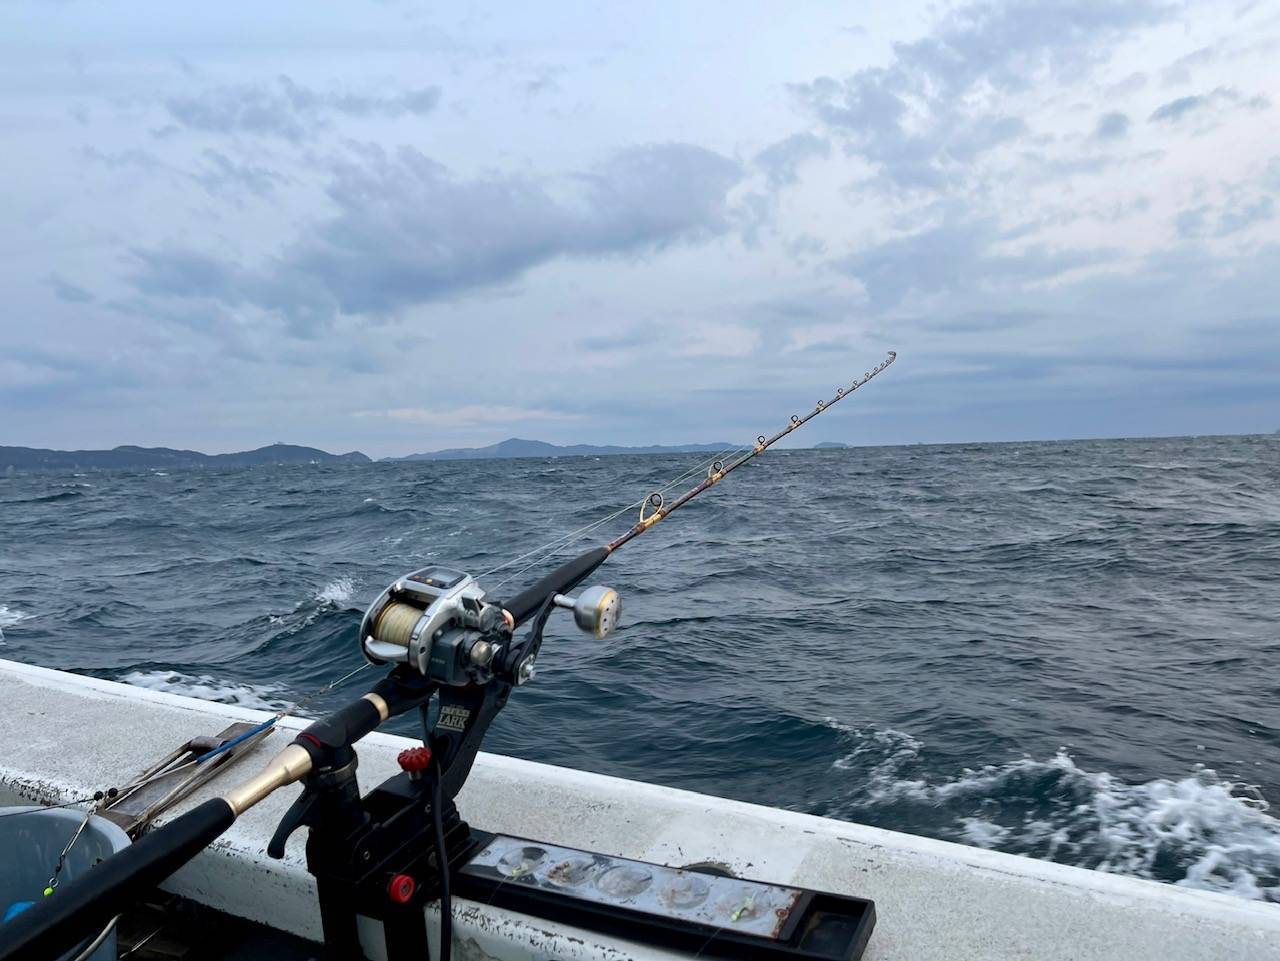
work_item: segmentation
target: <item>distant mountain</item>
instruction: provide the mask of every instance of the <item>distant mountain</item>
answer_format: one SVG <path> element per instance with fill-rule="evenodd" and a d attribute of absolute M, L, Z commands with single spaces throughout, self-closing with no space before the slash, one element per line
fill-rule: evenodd
<path fill-rule="evenodd" d="M 814 444 L 814 449 L 848 449 L 851 445 L 845 443 L 829 441 L 825 441 Z"/>
<path fill-rule="evenodd" d="M 592 455 L 597 456 L 631 454 L 674 454 L 678 453 L 719 452 L 732 447 L 727 443 L 636 447 L 588 445 L 583 444 L 566 446 L 555 445 L 541 441 L 512 438 L 490 446 L 478 448 L 458 448 L 413 454 L 405 457 L 388 459 L 405 461 L 558 457 Z"/>
<path fill-rule="evenodd" d="M 147 448 L 128 445 L 106 450 L 63 451 L 22 447 L 0 446 L 0 470 L 130 469 L 153 468 L 229 467 L 292 464 L 370 463 L 371 459 L 359 451 L 336 455 L 314 448 L 282 444 L 274 444 L 250 451 L 211 455 L 195 451 L 164 448 Z"/>

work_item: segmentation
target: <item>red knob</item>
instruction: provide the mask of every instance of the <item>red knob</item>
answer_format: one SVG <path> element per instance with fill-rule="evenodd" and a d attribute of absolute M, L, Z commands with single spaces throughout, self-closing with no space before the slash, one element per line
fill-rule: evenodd
<path fill-rule="evenodd" d="M 391 901 L 400 905 L 408 904 L 412 899 L 416 886 L 416 882 L 411 876 L 404 874 L 398 874 L 392 878 L 388 885 L 387 892 Z"/>
<path fill-rule="evenodd" d="M 408 749 L 401 751 L 397 758 L 398 763 L 402 770 L 411 774 L 420 774 L 429 767 L 433 755 L 429 748 L 423 746 Z"/>

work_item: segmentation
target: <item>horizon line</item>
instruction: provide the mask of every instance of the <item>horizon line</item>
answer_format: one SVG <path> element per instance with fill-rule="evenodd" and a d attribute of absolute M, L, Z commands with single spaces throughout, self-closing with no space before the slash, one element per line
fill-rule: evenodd
<path fill-rule="evenodd" d="M 363 455 L 373 463 L 402 460 L 415 457 L 457 451 L 474 451 L 497 446 L 512 440 L 535 443 L 543 443 L 559 448 L 579 446 L 592 447 L 620 447 L 619 456 L 628 452 L 645 453 L 641 448 L 668 447 L 704 447 L 708 450 L 736 445 L 705 442 L 630 444 L 606 444 L 587 442 L 560 443 L 512 436 L 489 444 L 413 451 L 407 454 L 392 454 L 373 457 L 358 449 L 336 452 L 316 445 L 278 441 L 263 445 L 210 453 L 190 447 L 173 447 L 166 445 L 117 444 L 112 447 L 78 448 L 33 447 L 21 444 L 0 444 L 0 448 L 8 447 L 50 451 L 56 453 L 107 452 L 125 448 L 136 448 L 140 450 L 168 450 L 214 456 L 248 453 L 279 446 L 309 448 L 333 456 Z M 906 447 L 912 446 L 937 447 L 985 444 L 1071 443 L 1097 441 L 1193 439 L 1224 437 L 1270 437 L 1280 434 L 1280 430 L 1270 432 L 1143 434 L 1000 439 L 971 439 L 952 441 L 904 441 L 889 443 L 860 443 L 829 439 L 817 440 L 810 444 L 780 447 L 776 449 L 813 450 L 820 444 L 840 444 L 850 449 Z M 670 453 L 698 453 L 702 451 L 674 452 Z M 523 459 L 517 457 L 492 459 Z"/>

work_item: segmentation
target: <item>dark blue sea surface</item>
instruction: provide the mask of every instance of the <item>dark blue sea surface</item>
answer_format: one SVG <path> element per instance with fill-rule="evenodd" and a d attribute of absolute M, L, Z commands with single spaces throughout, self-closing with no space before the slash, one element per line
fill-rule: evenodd
<path fill-rule="evenodd" d="M 1265 800 L 1280 798 L 1280 437 L 1250 436 L 770 452 L 614 556 L 597 576 L 624 595 L 623 628 L 603 643 L 576 632 L 567 616 L 553 622 L 535 683 L 516 691 L 486 743 L 489 750 L 1081 865 L 1280 902 L 1280 827 Z M 284 705 L 361 664 L 356 637 L 362 609 L 394 576 L 434 561 L 480 572 L 640 497 L 700 462 L 698 455 L 0 476 L 0 656 L 251 706 Z M 368 670 L 310 707 L 313 713 L 353 695 L 374 679 Z M 499 596 L 531 581 L 546 564 L 501 585 Z M 599 530 L 612 537 L 633 522 L 630 514 Z"/>

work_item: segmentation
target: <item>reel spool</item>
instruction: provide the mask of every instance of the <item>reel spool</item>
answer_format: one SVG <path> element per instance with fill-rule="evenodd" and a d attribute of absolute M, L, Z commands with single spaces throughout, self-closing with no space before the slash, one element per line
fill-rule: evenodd
<path fill-rule="evenodd" d="M 471 575 L 448 568 L 428 567 L 400 578 L 383 591 L 366 612 L 361 625 L 361 642 L 364 656 L 375 664 L 404 663 L 436 683 L 454 686 L 489 683 L 501 670 L 503 652 L 511 647 L 514 617 L 499 604 L 486 600 L 485 592 Z M 585 589 L 576 598 L 557 593 L 552 596 L 553 607 L 571 610 L 578 628 L 600 640 L 609 636 L 617 625 L 622 605 L 617 591 L 599 586 Z M 520 684 L 533 677 L 531 656 L 511 666 L 509 681 Z"/>

